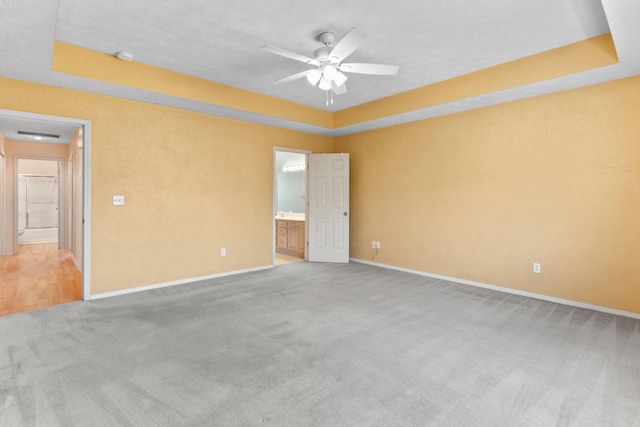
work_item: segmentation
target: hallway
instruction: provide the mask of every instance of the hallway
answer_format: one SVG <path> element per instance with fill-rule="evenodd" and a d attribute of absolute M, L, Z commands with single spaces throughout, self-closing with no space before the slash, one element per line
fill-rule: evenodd
<path fill-rule="evenodd" d="M 15 313 L 39 309 L 59 304 L 67 303 L 81 299 L 81 289 L 82 277 L 71 257 L 71 252 L 64 250 L 59 250 L 56 243 L 41 243 L 20 245 L 18 254 L 0 257 L 0 316 Z"/>

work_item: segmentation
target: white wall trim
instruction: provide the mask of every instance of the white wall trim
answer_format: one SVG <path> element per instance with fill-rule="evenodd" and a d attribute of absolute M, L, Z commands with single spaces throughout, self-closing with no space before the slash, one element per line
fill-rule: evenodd
<path fill-rule="evenodd" d="M 73 225 L 73 197 L 74 195 L 72 190 L 73 186 L 73 155 L 69 155 L 67 159 L 66 187 L 67 195 L 67 200 L 66 209 L 67 215 L 65 239 L 65 245 L 64 249 L 68 250 L 72 253 Z"/>
<path fill-rule="evenodd" d="M 92 300 L 118 296 L 155 289 L 198 282 L 200 281 L 218 278 L 240 274 L 265 270 L 273 268 L 273 265 L 268 265 L 246 269 L 226 272 L 203 276 L 177 280 L 142 286 L 107 292 L 92 295 L 87 299 Z"/>
<path fill-rule="evenodd" d="M 71 258 L 75 265 L 78 270 L 78 271 L 82 272 L 82 267 L 76 258 L 73 254 L 72 252 L 71 254 Z"/>
<path fill-rule="evenodd" d="M 0 151 L 0 257 L 7 255 L 4 248 L 5 244 L 5 231 L 4 233 L 5 225 L 5 201 L 6 171 L 6 158 L 4 153 Z"/>
<path fill-rule="evenodd" d="M 82 126 L 82 157 L 80 160 L 82 163 L 82 201 L 83 205 L 82 210 L 82 268 L 80 268 L 82 275 L 82 292 L 83 300 L 87 300 L 91 299 L 91 201 L 91 149 L 92 145 L 91 136 L 91 121 L 83 121 L 79 124 Z"/>
<path fill-rule="evenodd" d="M 583 308 L 615 315 L 638 319 L 640 320 L 640 313 L 628 311 L 566 299 L 515 289 L 504 287 L 463 279 L 410 269 L 354 258 L 350 258 L 351 261 L 355 262 L 419 275 L 436 279 L 488 289 L 511 294 L 528 297 L 545 301 L 561 304 L 578 308 Z"/>

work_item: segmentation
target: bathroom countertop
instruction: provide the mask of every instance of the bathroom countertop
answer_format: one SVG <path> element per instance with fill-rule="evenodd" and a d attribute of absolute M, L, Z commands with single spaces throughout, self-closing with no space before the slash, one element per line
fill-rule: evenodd
<path fill-rule="evenodd" d="M 285 220 L 292 221 L 305 221 L 305 214 L 303 213 L 284 213 L 284 215 L 280 215 L 280 214 L 275 216 L 275 219 Z"/>

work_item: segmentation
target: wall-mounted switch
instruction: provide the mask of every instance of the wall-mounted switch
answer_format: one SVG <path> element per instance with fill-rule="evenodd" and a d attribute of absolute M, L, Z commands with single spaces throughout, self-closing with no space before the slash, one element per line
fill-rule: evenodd
<path fill-rule="evenodd" d="M 533 263 L 533 272 L 537 274 L 540 274 L 541 272 L 541 264 L 539 263 Z"/>
<path fill-rule="evenodd" d="M 113 205 L 124 205 L 124 196 L 116 195 L 117 196 L 113 196 Z"/>
<path fill-rule="evenodd" d="M 220 255 L 224 257 L 225 255 L 226 257 L 226 248 L 221 248 L 220 253 Z"/>

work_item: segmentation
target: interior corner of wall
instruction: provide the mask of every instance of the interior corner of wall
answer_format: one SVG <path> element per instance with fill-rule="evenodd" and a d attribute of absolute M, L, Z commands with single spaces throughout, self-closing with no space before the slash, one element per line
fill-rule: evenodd
<path fill-rule="evenodd" d="M 5 139 L 4 135 L 1 130 L 0 133 L 0 154 L 1 156 L 5 156 Z"/>

